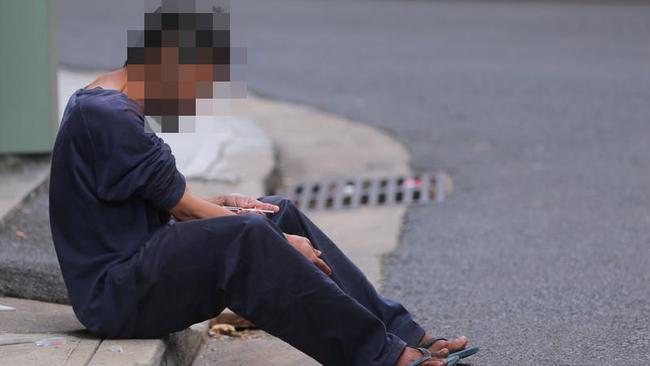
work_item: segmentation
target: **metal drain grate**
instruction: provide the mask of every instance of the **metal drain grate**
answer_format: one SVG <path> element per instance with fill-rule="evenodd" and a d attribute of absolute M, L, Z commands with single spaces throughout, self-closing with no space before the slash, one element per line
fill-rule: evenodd
<path fill-rule="evenodd" d="M 334 210 L 367 206 L 382 206 L 400 204 L 420 204 L 435 201 L 439 202 L 445 200 L 444 178 L 440 175 L 433 176 L 427 175 L 419 175 L 412 177 L 360 177 L 352 179 L 344 179 L 320 182 L 302 183 L 280 189 L 278 193 L 292 200 L 296 206 L 302 210 Z"/>

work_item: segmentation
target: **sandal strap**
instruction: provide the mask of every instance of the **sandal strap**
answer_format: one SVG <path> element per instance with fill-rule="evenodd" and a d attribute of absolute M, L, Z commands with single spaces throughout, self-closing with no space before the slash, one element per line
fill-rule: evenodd
<path fill-rule="evenodd" d="M 457 356 L 462 359 L 466 358 L 475 354 L 480 351 L 478 347 L 472 347 L 470 348 L 466 348 L 449 354 L 449 357 L 456 356 Z"/>
<path fill-rule="evenodd" d="M 419 348 L 415 348 L 424 356 L 421 358 L 410 362 L 407 366 L 418 366 L 432 359 L 432 354 L 427 350 L 429 349 L 417 347 Z"/>
<path fill-rule="evenodd" d="M 447 366 L 456 366 L 458 363 L 460 359 L 460 357 L 456 356 L 450 356 L 452 357 L 448 357 L 446 361 L 447 361 Z"/>

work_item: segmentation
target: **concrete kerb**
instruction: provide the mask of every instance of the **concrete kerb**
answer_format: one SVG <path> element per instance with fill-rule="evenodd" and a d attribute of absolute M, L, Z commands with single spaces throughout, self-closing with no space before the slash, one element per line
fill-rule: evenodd
<path fill-rule="evenodd" d="M 29 195 L 40 187 L 47 179 L 49 175 L 49 159 L 39 158 L 35 160 L 30 158 L 23 158 L 10 156 L 4 157 L 0 163 L 0 181 L 2 181 L 2 190 L 0 190 L 0 222 L 13 214 L 29 196 Z M 28 165 L 29 168 L 10 167 L 6 165 Z"/>

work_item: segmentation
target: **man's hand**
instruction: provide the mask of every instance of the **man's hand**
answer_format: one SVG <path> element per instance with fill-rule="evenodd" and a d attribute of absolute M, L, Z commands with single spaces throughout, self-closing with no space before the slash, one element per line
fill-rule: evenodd
<path fill-rule="evenodd" d="M 332 274 L 332 270 L 330 268 L 320 257 L 322 253 L 318 250 L 313 247 L 308 239 L 304 237 L 296 235 L 286 234 L 284 234 L 288 241 L 290 245 L 291 245 L 302 254 L 311 262 L 313 263 L 328 276 Z"/>
<path fill-rule="evenodd" d="M 222 206 L 229 206 L 238 207 L 246 209 L 252 209 L 269 210 L 275 212 L 279 212 L 279 207 L 275 205 L 262 202 L 254 198 L 240 194 L 233 194 L 229 195 L 223 195 L 206 198 L 205 200 L 212 203 Z"/>

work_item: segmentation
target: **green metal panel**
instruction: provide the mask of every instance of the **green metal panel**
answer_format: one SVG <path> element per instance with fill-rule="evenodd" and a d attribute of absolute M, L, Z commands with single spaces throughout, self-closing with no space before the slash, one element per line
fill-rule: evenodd
<path fill-rule="evenodd" d="M 56 91 L 56 58 L 54 45 L 56 38 L 55 23 L 55 5 L 53 0 L 0 0 L 0 153 L 43 153 L 51 150 L 58 119 Z"/>

